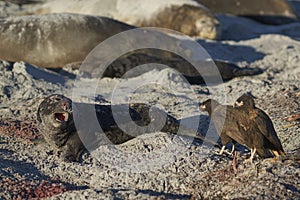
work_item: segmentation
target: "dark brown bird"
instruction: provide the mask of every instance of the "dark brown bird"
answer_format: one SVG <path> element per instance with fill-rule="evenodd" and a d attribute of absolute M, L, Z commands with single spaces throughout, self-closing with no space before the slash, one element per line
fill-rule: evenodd
<path fill-rule="evenodd" d="M 244 94 L 236 100 L 234 107 L 240 112 L 241 119 L 239 123 L 240 127 L 242 128 L 241 131 L 245 135 L 239 135 L 235 136 L 238 137 L 237 141 L 242 144 L 246 144 L 251 150 L 251 155 L 250 160 L 253 159 L 255 152 L 262 158 L 276 157 L 280 155 L 284 155 L 285 154 L 272 122 L 268 115 L 263 111 L 255 106 L 254 98 L 249 94 Z"/>
<path fill-rule="evenodd" d="M 236 142 L 233 136 L 239 133 L 238 121 L 236 118 L 236 111 L 232 106 L 228 106 L 222 105 L 218 102 L 216 100 L 210 99 L 208 100 L 207 100 L 201 104 L 200 109 L 207 111 L 221 139 L 222 147 L 219 153 L 221 155 L 224 151 L 226 147 L 226 145 L 230 142 L 232 142 L 232 149 L 231 153 L 235 152 L 234 151 L 234 145 Z"/>

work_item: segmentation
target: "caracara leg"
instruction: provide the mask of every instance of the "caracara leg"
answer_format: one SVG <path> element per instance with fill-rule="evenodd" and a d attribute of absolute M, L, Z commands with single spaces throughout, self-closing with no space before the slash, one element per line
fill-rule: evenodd
<path fill-rule="evenodd" d="M 232 156 L 235 151 L 235 145 L 233 143 L 232 146 L 231 154 Z"/>
<path fill-rule="evenodd" d="M 255 154 L 256 153 L 256 149 L 255 146 L 252 150 L 251 148 L 251 155 L 249 159 L 251 163 L 252 162 Z"/>
<path fill-rule="evenodd" d="M 219 155 L 222 155 L 226 147 L 227 146 L 223 145 L 219 153 Z"/>
<path fill-rule="evenodd" d="M 252 163 L 254 156 L 256 152 L 256 148 L 254 147 L 255 148 L 251 149 L 251 154 L 250 158 L 245 160 L 244 162 L 251 162 Z"/>

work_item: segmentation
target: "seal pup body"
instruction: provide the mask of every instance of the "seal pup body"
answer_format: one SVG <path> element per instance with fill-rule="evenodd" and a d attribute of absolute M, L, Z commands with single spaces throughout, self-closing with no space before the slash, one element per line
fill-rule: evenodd
<path fill-rule="evenodd" d="M 120 144 L 132 139 L 142 134 L 156 132 L 160 131 L 173 134 L 184 135 L 195 139 L 205 141 L 203 137 L 191 134 L 191 129 L 180 127 L 180 121 L 169 115 L 159 108 L 150 106 L 143 103 L 133 103 L 129 105 L 98 105 L 82 103 L 72 103 L 72 100 L 62 95 L 54 94 L 47 97 L 40 103 L 37 114 L 37 119 L 39 123 L 39 129 L 47 142 L 66 160 L 75 161 L 80 160 L 80 155 L 87 149 L 92 150 L 97 148 L 101 145 L 114 144 Z M 96 112 L 97 124 L 93 124 L 93 116 Z M 121 121 L 116 121 L 115 116 L 121 116 Z M 125 115 L 129 112 L 130 118 L 122 117 Z M 99 130 L 97 125 L 100 125 L 101 131 L 99 135 Z M 205 140 L 214 145 L 213 141 Z M 151 112 L 156 114 L 151 118 Z M 75 108 L 77 112 L 73 112 Z"/>
<path fill-rule="evenodd" d="M 201 84 L 205 83 L 205 82 L 202 76 L 193 65 L 183 58 L 175 54 L 157 49 L 154 50 L 148 49 L 142 51 L 138 50 L 124 55 L 120 57 L 111 63 L 106 69 L 103 74 L 103 77 L 122 78 L 124 74 L 137 66 L 150 63 L 157 63 L 165 65 L 180 72 L 191 84 Z M 263 73 L 262 69 L 256 68 L 248 68 L 246 67 L 242 68 L 234 64 L 218 60 L 212 61 L 197 61 L 197 64 L 205 69 L 209 66 L 214 62 L 223 80 L 223 81 L 227 81 L 232 79 L 236 77 L 245 76 L 251 76 Z M 91 77 L 99 78 L 98 74 L 101 69 L 90 66 L 92 67 L 86 66 L 84 68 L 84 72 L 91 75 Z M 138 76 L 144 73 L 149 71 L 150 69 L 145 71 L 132 70 L 129 76 L 127 73 L 126 79 L 127 78 Z M 215 77 L 219 74 L 215 74 L 208 70 L 206 75 L 210 75 L 210 80 L 214 80 Z M 99 66 L 101 63 L 98 60 Z"/>

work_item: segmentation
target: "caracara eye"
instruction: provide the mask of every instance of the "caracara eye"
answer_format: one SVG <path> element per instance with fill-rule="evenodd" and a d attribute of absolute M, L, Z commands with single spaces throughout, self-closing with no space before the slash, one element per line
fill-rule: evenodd
<path fill-rule="evenodd" d="M 55 120 L 60 121 L 58 122 L 63 122 L 68 120 L 68 114 L 66 113 L 55 113 Z"/>

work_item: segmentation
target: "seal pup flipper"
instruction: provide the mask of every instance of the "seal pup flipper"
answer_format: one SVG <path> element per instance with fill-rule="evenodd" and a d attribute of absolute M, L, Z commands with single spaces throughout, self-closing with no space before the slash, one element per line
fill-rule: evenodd
<path fill-rule="evenodd" d="M 227 62 L 219 60 L 214 60 L 214 62 L 218 68 L 223 80 L 226 81 L 230 80 L 236 77 L 245 76 L 250 76 L 257 75 L 263 73 L 263 70 L 259 68 L 247 68 L 249 67 L 242 68 L 232 63 Z"/>

